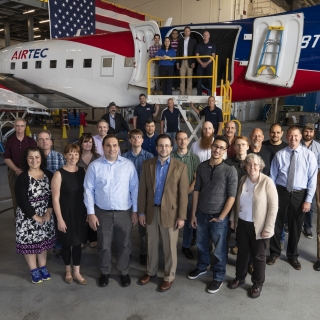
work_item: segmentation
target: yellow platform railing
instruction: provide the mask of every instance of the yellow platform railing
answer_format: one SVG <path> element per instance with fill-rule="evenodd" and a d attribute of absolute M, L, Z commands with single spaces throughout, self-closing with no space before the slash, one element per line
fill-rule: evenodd
<path fill-rule="evenodd" d="M 217 71 L 218 61 L 218 57 L 217 55 L 214 59 L 212 56 L 205 55 L 207 56 L 198 56 L 178 57 L 166 58 L 163 60 L 180 60 L 193 59 L 208 58 L 212 60 L 212 76 L 169 76 L 171 77 L 150 76 L 151 63 L 154 61 L 159 61 L 162 59 L 158 58 L 153 58 L 149 60 L 148 65 L 148 71 L 147 69 L 148 75 L 147 83 L 148 85 L 148 95 L 151 95 L 151 89 L 150 80 L 153 79 L 165 79 L 170 78 L 174 79 L 179 78 L 177 79 L 200 78 L 212 78 L 212 85 L 211 92 L 212 90 L 212 95 L 215 95 L 216 91 L 217 83 Z"/>

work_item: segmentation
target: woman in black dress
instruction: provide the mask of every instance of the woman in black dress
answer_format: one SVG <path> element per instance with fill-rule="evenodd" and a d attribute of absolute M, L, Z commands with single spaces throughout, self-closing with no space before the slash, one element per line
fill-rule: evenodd
<path fill-rule="evenodd" d="M 54 223 L 52 212 L 52 202 L 50 185 L 52 177 L 52 173 L 46 170 L 46 159 L 41 149 L 37 147 L 29 147 L 24 153 L 21 165 L 22 172 L 18 177 L 15 186 L 15 193 L 18 205 L 16 217 L 16 253 L 23 254 L 29 267 L 32 279 L 32 283 L 40 283 L 44 280 L 50 280 L 51 276 L 46 267 L 47 254 L 47 250 L 54 247 L 56 239 Z"/>
<path fill-rule="evenodd" d="M 74 280 L 80 284 L 85 285 L 87 282 L 80 273 L 81 251 L 81 243 L 85 242 L 87 229 L 86 220 L 86 210 L 83 201 L 83 185 L 85 174 L 84 168 L 76 166 L 80 156 L 80 149 L 78 145 L 70 144 L 64 148 L 64 155 L 66 159 L 66 165 L 54 173 L 52 181 L 52 195 L 54 211 L 57 217 L 58 229 L 58 240 L 62 245 L 62 257 L 66 267 L 65 282 L 70 283 Z M 73 264 L 73 273 L 71 266 L 71 257 Z"/>
<path fill-rule="evenodd" d="M 101 155 L 96 151 L 96 147 L 95 142 L 91 134 L 87 133 L 82 135 L 83 136 L 79 138 L 78 144 L 80 148 L 80 156 L 79 160 L 77 164 L 78 167 L 83 167 L 85 171 L 86 171 L 90 163 L 97 159 L 101 157 Z M 97 231 L 94 231 L 88 224 L 87 227 L 87 239 L 90 243 L 90 247 L 93 248 L 97 246 Z"/>

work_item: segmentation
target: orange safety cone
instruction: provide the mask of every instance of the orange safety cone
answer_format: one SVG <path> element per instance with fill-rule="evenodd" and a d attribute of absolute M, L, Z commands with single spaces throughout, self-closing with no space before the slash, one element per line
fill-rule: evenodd
<path fill-rule="evenodd" d="M 25 132 L 26 136 L 32 137 L 32 134 L 29 126 L 27 124 L 26 130 L 26 134 Z"/>
<path fill-rule="evenodd" d="M 66 125 L 63 125 L 62 130 L 62 139 L 67 139 L 68 138 L 67 134 Z"/>
<path fill-rule="evenodd" d="M 81 138 L 84 133 L 84 130 L 83 125 L 80 125 L 79 132 L 79 138 Z"/>
<path fill-rule="evenodd" d="M 43 130 L 47 130 L 47 126 L 45 124 L 43 127 Z"/>

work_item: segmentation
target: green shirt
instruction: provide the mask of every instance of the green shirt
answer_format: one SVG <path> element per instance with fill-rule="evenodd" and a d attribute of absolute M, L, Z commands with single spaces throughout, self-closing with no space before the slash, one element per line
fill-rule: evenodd
<path fill-rule="evenodd" d="M 189 184 L 190 185 L 194 180 L 194 175 L 196 172 L 197 168 L 200 163 L 200 161 L 199 157 L 189 150 L 185 155 L 181 156 L 178 152 L 177 150 L 171 154 L 172 157 L 182 162 L 187 165 Z"/>

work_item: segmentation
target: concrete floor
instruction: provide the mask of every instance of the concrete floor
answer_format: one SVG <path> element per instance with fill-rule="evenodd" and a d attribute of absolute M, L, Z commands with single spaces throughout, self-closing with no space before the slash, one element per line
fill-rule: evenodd
<path fill-rule="evenodd" d="M 139 264 L 139 244 L 137 226 L 133 229 L 133 248 L 130 272 L 132 283 L 128 288 L 121 288 L 120 277 L 115 265 L 112 270 L 109 285 L 104 288 L 97 287 L 97 280 L 99 276 L 97 250 L 86 246 L 83 250 L 81 270 L 88 281 L 88 286 L 81 286 L 75 283 L 67 284 L 63 281 L 64 267 L 62 259 L 56 258 L 52 251 L 48 253 L 48 268 L 52 276 L 52 280 L 36 285 L 31 283 L 27 265 L 22 255 L 15 254 L 15 229 L 12 209 L 0 214 L 0 300 L 0 319 L 12 320 L 71 319 L 145 320 L 208 319 L 300 319 L 319 319 L 320 310 L 319 293 L 320 273 L 314 271 L 312 266 L 316 258 L 316 239 L 307 240 L 302 234 L 299 245 L 300 259 L 302 270 L 297 272 L 287 263 L 284 251 L 274 266 L 267 266 L 266 281 L 259 299 L 253 300 L 248 297 L 248 291 L 251 286 L 250 276 L 246 277 L 247 283 L 236 290 L 231 290 L 226 287 L 228 281 L 234 278 L 236 256 L 229 254 L 226 278 L 219 292 L 213 295 L 206 292 L 206 285 L 212 281 L 212 274 L 209 272 L 195 280 L 187 280 L 187 275 L 195 266 L 196 260 L 187 260 L 181 252 L 181 234 L 179 240 L 177 277 L 171 290 L 165 293 L 158 292 L 157 287 L 161 282 L 163 274 L 163 258 L 161 253 L 158 276 L 145 286 L 138 285 L 138 279 L 144 274 L 145 268 Z M 12 206 L 10 196 L 3 160 L 0 156 L 0 212 Z M 243 134 L 247 136 L 254 127 L 261 127 L 267 135 L 269 125 L 261 122 L 248 122 L 243 124 Z M 59 130 L 54 128 L 55 149 L 60 151 L 67 141 L 61 139 Z M 68 141 L 73 142 L 77 137 L 79 128 L 70 130 Z M 90 126 L 85 129 L 86 132 L 95 132 L 94 126 Z M 191 249 L 196 255 L 196 246 Z M 316 226 L 316 216 L 312 224 Z M 230 244 L 235 243 L 232 237 Z M 317 232 L 313 227 L 313 233 Z"/>

